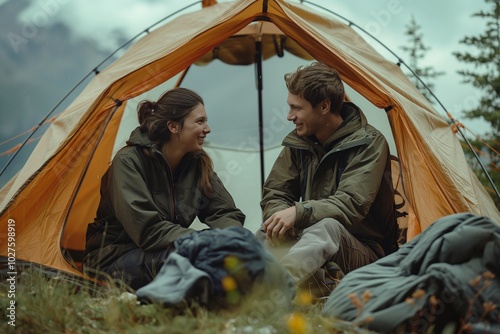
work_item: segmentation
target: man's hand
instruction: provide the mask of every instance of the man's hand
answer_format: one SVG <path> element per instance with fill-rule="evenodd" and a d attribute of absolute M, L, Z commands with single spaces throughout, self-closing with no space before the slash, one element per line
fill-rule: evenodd
<path fill-rule="evenodd" d="M 296 210 L 295 206 L 293 206 L 288 208 L 281 211 L 275 213 L 264 222 L 263 227 L 267 239 L 274 245 L 273 241 L 283 240 L 287 232 L 293 237 L 295 234 L 293 227 L 294 227 L 296 219 Z"/>

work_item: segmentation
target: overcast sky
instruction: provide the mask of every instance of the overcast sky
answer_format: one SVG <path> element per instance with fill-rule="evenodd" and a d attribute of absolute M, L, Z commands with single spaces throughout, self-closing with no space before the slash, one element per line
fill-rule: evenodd
<path fill-rule="evenodd" d="M 0 26 L 2 30 L 0 57 L 0 136 L 0 142 L 37 124 L 56 102 L 96 64 L 125 41 L 174 11 L 195 2 L 191 0 L 130 0 L 112 1 L 90 0 L 0 0 Z M 482 9 L 489 10 L 484 1 L 460 0 L 449 1 L 411 0 L 386 0 L 382 1 L 354 0 L 316 0 L 311 1 L 321 5 L 352 21 L 369 32 L 400 56 L 404 60 L 408 61 L 406 54 L 401 50 L 401 46 L 408 45 L 404 32 L 413 15 L 421 28 L 424 44 L 430 48 L 422 65 L 431 66 L 446 73 L 434 81 L 435 86 L 434 93 L 454 116 L 477 133 L 483 133 L 488 130 L 485 122 L 468 120 L 461 118 L 461 111 L 477 104 L 478 96 L 470 84 L 463 84 L 457 70 L 471 67 L 457 61 L 451 52 L 467 50 L 459 42 L 463 37 L 477 35 L 485 30 L 485 22 L 479 18 L 472 18 L 472 14 Z M 397 60 L 367 37 L 368 41 L 393 61 Z M 64 67 L 57 76 L 54 69 Z M 199 3 L 189 10 L 200 9 Z M 0 152 L 6 150 L 9 146 L 1 146 Z M 437 111 L 445 113 L 440 107 L 436 107 Z M 36 53 L 30 49 L 36 45 Z M 64 81 L 63 85 L 54 84 Z"/>
<path fill-rule="evenodd" d="M 475 35 L 485 30 L 484 19 L 472 18 L 471 14 L 487 7 L 484 1 L 458 0 L 453 1 L 409 0 L 370 1 L 364 0 L 313 0 L 312 2 L 322 5 L 352 21 L 372 34 L 404 59 L 408 57 L 401 49 L 401 45 L 407 45 L 407 38 L 404 34 L 405 27 L 413 16 L 421 26 L 425 44 L 430 47 L 423 65 L 432 66 L 447 73 L 435 81 L 435 93 L 448 110 L 458 118 L 462 109 L 478 100 L 469 84 L 460 84 L 461 78 L 455 71 L 465 68 L 466 64 L 458 62 L 451 52 L 465 49 L 458 41 L 467 35 Z M 24 22 L 33 24 L 41 29 L 61 21 L 70 27 L 75 37 L 83 37 L 96 41 L 104 49 L 111 51 L 125 38 L 129 38 L 174 10 L 179 9 L 195 1 L 185 0 L 158 0 L 154 1 L 134 0 L 110 1 L 57 0 L 35 1 L 21 13 L 21 18 Z M 482 132 L 481 122 L 471 122 L 460 119 L 476 130 Z M 192 10 L 199 8 L 197 4 Z"/>

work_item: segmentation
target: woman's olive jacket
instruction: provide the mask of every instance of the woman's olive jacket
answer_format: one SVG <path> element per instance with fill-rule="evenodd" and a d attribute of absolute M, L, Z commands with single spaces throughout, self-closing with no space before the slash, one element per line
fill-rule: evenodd
<path fill-rule="evenodd" d="M 195 231 L 189 227 L 196 217 L 211 228 L 222 228 L 232 226 L 243 226 L 245 216 L 235 205 L 233 199 L 215 173 L 212 184 L 213 195 L 205 196 L 198 185 L 201 173 L 198 157 L 194 154 L 184 158 L 173 175 L 163 156 L 156 146 L 137 128 L 132 133 L 126 147 L 122 148 L 115 156 L 111 165 L 101 180 L 101 197 L 95 222 L 90 224 L 87 230 L 84 266 L 95 269 L 104 268 L 126 253 L 135 248 L 139 248 L 147 252 L 171 249 L 175 240 L 181 236 Z"/>

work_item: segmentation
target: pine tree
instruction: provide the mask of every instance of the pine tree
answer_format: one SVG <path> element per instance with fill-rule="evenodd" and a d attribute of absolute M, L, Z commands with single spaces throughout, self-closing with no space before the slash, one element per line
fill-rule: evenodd
<path fill-rule="evenodd" d="M 485 2 L 492 5 L 491 10 L 487 11 L 479 11 L 471 16 L 486 20 L 485 31 L 477 36 L 466 36 L 459 43 L 475 48 L 473 52 L 453 52 L 459 61 L 473 65 L 473 70 L 461 70 L 457 72 L 464 77 L 464 82 L 469 83 L 482 93 L 477 105 L 468 110 L 464 110 L 464 116 L 470 119 L 481 118 L 491 125 L 492 132 L 486 134 L 482 140 L 476 140 L 472 142 L 478 153 L 482 156 L 488 171 L 497 189 L 500 189 L 500 147 L 500 0 L 485 0 Z M 470 161 L 474 171 L 491 195 L 500 210 L 500 200 L 489 181 L 481 169 L 470 151 L 466 149 L 466 154 Z"/>
<path fill-rule="evenodd" d="M 486 3 L 491 3 L 493 6 L 492 10 L 487 12 L 483 11 L 477 12 L 471 16 L 486 19 L 486 30 L 481 34 L 477 36 L 467 36 L 460 41 L 461 44 L 475 48 L 476 53 L 464 52 L 455 52 L 454 54 L 457 58 L 460 61 L 474 65 L 474 70 L 462 70 L 457 72 L 464 77 L 464 82 L 470 83 L 476 88 L 483 92 L 482 96 L 477 107 L 466 111 L 464 115 L 468 118 L 476 118 L 480 117 L 491 124 L 495 135 L 499 136 L 500 130 L 500 0 L 485 0 Z"/>
<path fill-rule="evenodd" d="M 444 72 L 435 70 L 432 66 L 422 67 L 420 62 L 425 56 L 430 47 L 427 47 L 423 42 L 423 34 L 421 31 L 421 27 L 416 21 L 414 16 L 412 15 L 411 21 L 406 27 L 405 33 L 408 37 L 409 46 L 402 46 L 401 49 L 409 54 L 409 61 L 408 65 L 414 73 L 409 73 L 407 74 L 410 79 L 425 97 L 430 101 L 432 101 L 432 96 L 419 79 L 420 78 L 431 91 L 435 85 L 430 81 L 444 74 Z"/>

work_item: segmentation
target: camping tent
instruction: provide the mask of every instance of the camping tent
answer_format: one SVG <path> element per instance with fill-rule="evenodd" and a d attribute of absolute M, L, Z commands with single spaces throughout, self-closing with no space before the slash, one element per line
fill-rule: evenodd
<path fill-rule="evenodd" d="M 231 64 L 231 56 L 225 59 L 223 43 L 234 43 L 248 35 L 259 49 L 265 41 L 264 31 L 274 31 L 270 59 L 278 60 L 282 50 L 288 52 L 282 60 L 311 56 L 330 65 L 338 70 L 346 84 L 375 107 L 374 115 L 389 121 L 391 130 L 386 135 L 394 138 L 395 149 L 400 161 L 406 196 L 413 209 L 415 233 L 424 229 L 437 219 L 448 214 L 466 211 L 490 217 L 500 222 L 500 214 L 484 189 L 468 167 L 459 142 L 446 122 L 405 76 L 397 65 L 383 58 L 349 26 L 299 3 L 289 3 L 284 0 L 240 0 L 221 4 L 204 0 L 204 8 L 178 17 L 140 39 L 112 64 L 97 74 L 79 96 L 48 128 L 24 166 L 0 192 L 0 256 L 9 256 L 7 230 L 9 222 L 15 224 L 15 257 L 81 275 L 76 265 L 70 264 L 71 256 L 82 252 L 86 227 L 93 219 L 99 198 L 98 189 L 100 180 L 116 150 L 134 127 L 134 109 L 138 98 L 148 91 L 154 96 L 178 83 L 196 89 L 206 100 L 220 92 L 217 85 L 220 81 L 232 80 L 217 102 L 206 103 L 213 134 L 213 146 L 206 149 L 214 159 L 216 169 L 233 194 L 237 205 L 254 204 L 244 209 L 252 225 L 260 219 L 259 207 L 261 160 L 271 162 L 279 148 L 275 145 L 287 130 L 286 123 L 279 123 L 284 114 L 284 104 L 267 106 L 268 120 L 250 125 L 241 121 L 250 113 L 257 114 L 257 109 L 245 109 L 242 98 L 254 92 L 236 91 L 234 83 L 250 79 L 219 72 L 213 77 L 186 79 L 198 64 L 208 66 L 223 61 Z M 283 92 L 282 76 L 275 86 L 264 86 L 260 98 Z M 229 130 L 229 136 L 217 143 L 216 125 L 223 121 L 230 125 L 219 130 Z M 216 121 L 220 105 L 230 105 L 229 114 Z M 272 139 L 270 145 L 254 145 L 259 135 L 264 139 Z M 255 134 L 243 133 L 248 128 L 257 129 Z M 262 46 L 262 59 L 266 58 L 267 48 Z M 243 47 L 240 56 L 249 56 Z M 293 71 L 297 65 L 290 65 L 287 71 Z"/>

